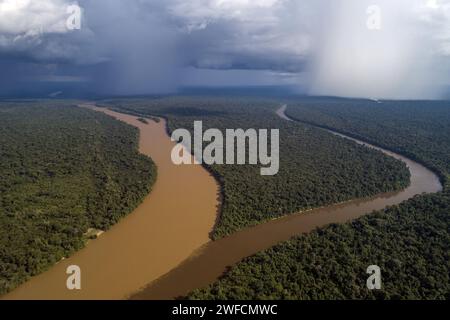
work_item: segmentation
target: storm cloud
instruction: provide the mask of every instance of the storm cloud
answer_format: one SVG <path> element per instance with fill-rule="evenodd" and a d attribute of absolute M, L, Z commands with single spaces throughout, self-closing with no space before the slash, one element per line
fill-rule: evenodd
<path fill-rule="evenodd" d="M 16 92 L 45 83 L 51 83 L 51 91 L 70 84 L 101 94 L 140 94 L 173 92 L 183 85 L 243 85 L 245 78 L 249 85 L 260 84 L 288 84 L 307 88 L 311 94 L 383 98 L 440 98 L 442 89 L 450 84 L 450 0 L 376 0 L 381 16 L 381 26 L 376 30 L 369 29 L 366 24 L 371 15 L 367 10 L 373 1 L 313 0 L 98 0 L 0 0 L 0 93 Z M 67 29 L 68 6 L 75 4 L 82 8 L 81 30 Z"/>

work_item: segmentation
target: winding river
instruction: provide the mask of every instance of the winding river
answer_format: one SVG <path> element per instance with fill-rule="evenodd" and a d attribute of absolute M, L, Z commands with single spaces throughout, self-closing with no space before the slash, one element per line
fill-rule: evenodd
<path fill-rule="evenodd" d="M 406 163 L 411 173 L 411 185 L 404 191 L 384 194 L 368 199 L 354 201 L 291 215 L 240 231 L 226 238 L 213 242 L 208 239 L 217 215 L 218 201 L 218 184 L 201 166 L 174 166 L 169 157 L 174 144 L 166 134 L 166 122 L 144 124 L 135 117 L 89 106 L 94 109 L 105 113 L 140 129 L 140 151 L 152 158 L 158 167 L 158 178 L 152 192 L 136 210 L 84 249 L 53 267 L 48 271 L 31 279 L 2 299 L 171 299 L 185 295 L 193 289 L 204 287 L 218 279 L 228 268 L 244 258 L 271 247 L 296 235 L 333 223 L 343 223 L 388 206 L 398 204 L 416 195 L 441 191 L 442 187 L 438 177 L 425 167 L 400 155 L 345 136 L 339 135 L 383 152 Z M 70 265 L 79 265 L 82 271 L 82 291 L 70 291 L 66 289 L 66 268 Z M 286 105 L 276 112 L 282 118 L 291 121 L 285 114 Z"/>
<path fill-rule="evenodd" d="M 216 221 L 218 206 L 219 187 L 214 178 L 201 166 L 177 166 L 172 163 L 170 155 L 174 145 L 166 131 L 166 124 L 164 120 L 158 123 L 151 121 L 147 124 L 138 121 L 136 117 L 86 105 L 85 106 L 105 113 L 140 129 L 140 151 L 144 154 L 150 156 L 158 167 L 158 178 L 151 193 L 135 211 L 123 219 L 108 231 L 69 258 L 62 261 L 48 271 L 31 279 L 2 299 L 65 299 L 124 299 L 150 282 L 162 276 L 188 258 L 197 249 L 210 241 L 209 235 Z M 66 287 L 67 274 L 66 270 L 69 265 L 78 265 L 81 269 L 81 290 L 69 291 Z"/>
<path fill-rule="evenodd" d="M 376 210 L 380 210 L 392 205 L 396 205 L 417 195 L 425 193 L 434 193 L 442 190 L 442 186 L 437 175 L 418 163 L 398 154 L 389 151 L 329 130 L 326 130 L 334 134 L 382 152 L 406 163 L 411 173 L 411 185 L 405 190 L 398 192 L 382 194 L 372 198 L 350 201 L 343 204 L 334 205 L 288 216 L 253 227 L 245 229 L 226 238 L 209 243 L 199 250 L 196 254 L 160 279 L 152 283 L 144 290 L 132 296 L 132 299 L 171 299 L 184 296 L 194 289 L 204 287 L 214 282 L 226 272 L 227 268 L 247 257 L 269 248 L 296 235 L 310 232 L 319 227 L 334 223 L 344 223 L 370 213 Z M 287 107 L 286 105 L 277 110 L 277 114 L 282 118 L 288 121 L 292 121 L 285 113 Z"/>

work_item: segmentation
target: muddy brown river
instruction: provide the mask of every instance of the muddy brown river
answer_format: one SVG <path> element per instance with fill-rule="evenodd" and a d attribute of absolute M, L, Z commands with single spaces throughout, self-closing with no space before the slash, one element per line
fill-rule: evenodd
<path fill-rule="evenodd" d="M 368 199 L 351 201 L 344 204 L 334 205 L 288 216 L 240 231 L 226 238 L 212 242 L 208 237 L 216 220 L 218 187 L 214 179 L 200 166 L 173 166 L 170 160 L 170 153 L 173 145 L 165 130 L 165 122 L 145 124 L 138 121 L 135 117 L 101 109 L 99 110 L 139 128 L 141 132 L 140 151 L 151 157 L 158 167 L 158 179 L 152 192 L 138 209 L 84 249 L 39 276 L 35 277 L 3 298 L 13 299 L 172 299 L 185 295 L 194 289 L 204 287 L 218 279 L 228 268 L 244 258 L 271 247 L 296 235 L 333 223 L 343 223 L 388 206 L 398 204 L 418 194 L 440 192 L 442 188 L 439 178 L 424 166 L 402 156 L 357 140 L 352 140 L 383 152 L 406 163 L 411 173 L 411 186 L 404 191 L 384 194 Z M 82 290 L 73 292 L 66 289 L 66 268 L 70 265 L 80 265 L 82 272 Z M 286 105 L 276 113 L 287 120 L 285 113 Z"/>
<path fill-rule="evenodd" d="M 150 282 L 162 276 L 188 258 L 198 248 L 210 241 L 209 235 L 213 228 L 217 215 L 219 188 L 214 178 L 200 166 L 174 166 L 170 156 L 174 144 L 167 135 L 165 120 L 158 123 L 150 121 L 148 125 L 138 121 L 137 117 L 121 114 L 104 109 L 96 109 L 134 126 L 140 128 L 140 151 L 152 158 L 158 168 L 158 178 L 151 193 L 137 209 L 97 239 L 91 242 L 83 249 L 40 275 L 33 278 L 3 298 L 4 299 L 124 299 Z M 71 265 L 78 265 L 81 269 L 81 291 L 69 291 L 66 287 L 66 268 Z"/>
<path fill-rule="evenodd" d="M 271 247 L 296 235 L 309 232 L 332 223 L 344 223 L 391 205 L 395 205 L 422 193 L 434 193 L 443 190 L 438 176 L 420 164 L 400 155 L 346 136 L 329 131 L 334 134 L 354 141 L 365 146 L 379 150 L 388 155 L 405 162 L 411 173 L 411 185 L 406 189 L 400 192 L 383 194 L 372 198 L 352 201 L 342 204 L 334 205 L 288 216 L 243 230 L 223 239 L 209 243 L 199 250 L 196 254 L 160 279 L 152 283 L 144 290 L 132 296 L 132 299 L 171 299 L 184 296 L 194 289 L 204 287 L 212 283 L 225 273 L 228 267 L 237 263 L 244 258 Z M 276 111 L 280 117 L 288 121 L 293 121 L 285 115 L 286 105 Z"/>

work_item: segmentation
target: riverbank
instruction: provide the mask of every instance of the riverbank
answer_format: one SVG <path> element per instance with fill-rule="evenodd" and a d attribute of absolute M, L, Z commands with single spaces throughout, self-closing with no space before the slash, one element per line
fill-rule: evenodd
<path fill-rule="evenodd" d="M 218 186 L 214 178 L 200 166 L 174 166 L 169 156 L 174 145 L 167 134 L 165 121 L 143 123 L 133 116 L 121 114 L 105 109 L 88 106 L 97 111 L 105 113 L 140 129 L 140 152 L 152 158 L 158 168 L 158 178 L 151 193 L 135 211 L 97 239 L 90 242 L 87 247 L 59 263 L 46 272 L 33 278 L 1 299 L 95 299 L 124 299 L 146 285 L 162 276 L 188 258 L 197 249 L 210 241 L 209 235 L 216 220 L 218 204 Z M 78 291 L 69 291 L 66 287 L 66 268 L 74 264 L 81 268 L 82 289 Z"/>
<path fill-rule="evenodd" d="M 352 140 L 367 147 L 378 150 L 405 163 L 409 168 L 411 175 L 411 185 L 403 191 L 383 194 L 367 199 L 361 199 L 303 212 L 267 222 L 257 226 L 245 229 L 230 236 L 208 244 L 201 249 L 192 257 L 177 268 L 151 284 L 143 291 L 133 296 L 132 299 L 171 299 L 186 295 L 194 289 L 202 288 L 214 282 L 226 272 L 227 268 L 239 262 L 243 259 L 303 233 L 308 233 L 318 228 L 334 223 L 343 223 L 353 220 L 377 210 L 381 210 L 389 206 L 395 205 L 424 193 L 434 193 L 442 191 L 442 186 L 437 175 L 422 165 L 401 155 L 335 132 L 330 132 L 344 138 Z M 282 119 L 293 121 L 285 115 L 286 106 L 284 106 L 276 112 Z"/>

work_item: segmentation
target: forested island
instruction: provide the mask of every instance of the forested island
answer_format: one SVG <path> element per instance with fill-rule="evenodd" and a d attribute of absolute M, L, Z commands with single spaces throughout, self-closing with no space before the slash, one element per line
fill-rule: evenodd
<path fill-rule="evenodd" d="M 100 113 L 74 106 L 69 102 L 42 101 L 17 103 L 9 102 L 0 103 L 0 290 L 0 294 L 10 291 L 31 277 L 46 270 L 57 262 L 82 248 L 90 237 L 109 228 L 134 209 L 150 191 L 157 175 L 156 168 L 151 160 L 138 152 L 139 130 Z"/>
<path fill-rule="evenodd" d="M 269 129 L 274 128 L 280 129 L 280 172 L 274 177 L 265 177 L 260 175 L 258 166 L 240 165 L 217 165 L 207 166 L 222 186 L 222 202 L 221 215 L 213 234 L 213 239 L 218 239 L 246 227 L 255 225 L 287 214 L 347 201 L 352 199 L 369 197 L 384 192 L 404 189 L 409 183 L 409 172 L 404 164 L 377 151 L 368 149 L 355 143 L 338 137 L 311 126 L 282 120 L 274 113 L 280 104 L 273 100 L 255 98 L 211 97 L 168 97 L 156 99 L 115 100 L 99 103 L 114 110 L 144 117 L 157 116 L 168 118 L 169 132 L 179 128 L 193 129 L 194 121 L 202 120 L 204 129 L 217 128 L 221 130 L 243 128 Z"/>
<path fill-rule="evenodd" d="M 382 101 L 376 102 L 368 100 L 320 98 L 288 101 L 287 115 L 292 118 L 303 122 L 335 130 L 397 152 L 407 156 L 412 159 L 422 163 L 439 174 L 443 180 L 447 179 L 450 169 L 450 101 Z"/>
<path fill-rule="evenodd" d="M 448 181 L 450 158 L 450 102 L 377 102 L 339 99 L 310 99 L 291 101 L 287 113 L 293 119 L 336 130 L 405 154 L 427 165 L 439 173 L 445 185 L 443 192 L 437 194 L 418 196 L 397 206 L 394 206 L 344 225 L 333 225 L 307 235 L 303 235 L 246 259 L 235 267 L 221 279 L 209 287 L 197 290 L 188 296 L 192 299 L 450 299 L 450 270 L 450 198 Z M 365 286 L 367 265 L 379 265 L 383 271 L 383 288 L 379 291 L 369 291 Z"/>

